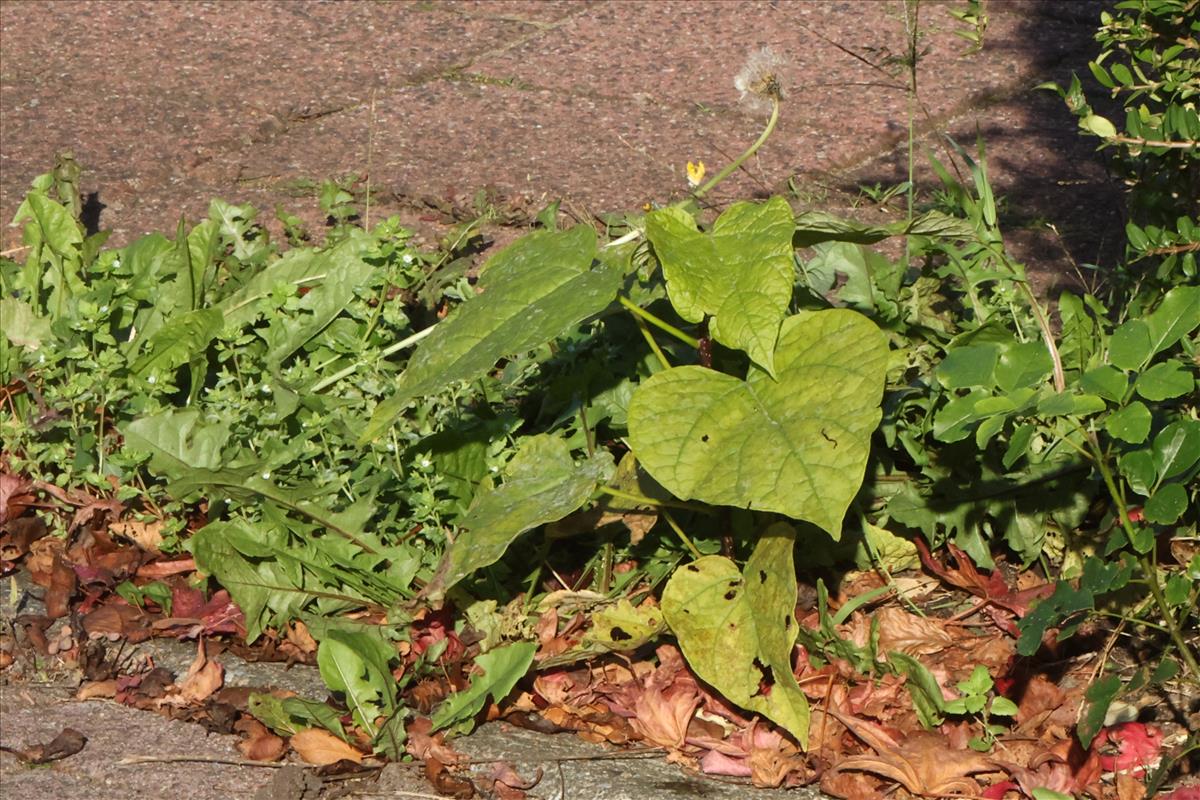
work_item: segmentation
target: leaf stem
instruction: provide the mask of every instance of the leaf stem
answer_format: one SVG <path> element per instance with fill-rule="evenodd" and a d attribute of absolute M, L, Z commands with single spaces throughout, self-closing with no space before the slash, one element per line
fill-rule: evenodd
<path fill-rule="evenodd" d="M 693 349 L 699 348 L 699 340 L 686 334 L 678 328 L 668 323 L 634 303 L 622 295 L 618 295 L 618 302 L 634 314 L 676 338 Z"/>
<path fill-rule="evenodd" d="M 767 124 L 759 138 L 744 152 L 735 159 L 704 185 L 696 190 L 692 195 L 697 199 L 701 198 L 712 189 L 736 170 L 762 146 L 772 133 L 778 120 L 780 108 L 780 102 L 778 98 L 772 98 L 772 112 Z"/>
<path fill-rule="evenodd" d="M 648 346 L 658 359 L 664 370 L 670 370 L 671 364 L 651 333 L 645 320 L 641 316 L 636 316 L 635 321 Z"/>
<path fill-rule="evenodd" d="M 681 540 L 691 553 L 695 559 L 699 559 L 703 557 L 702 555 L 675 520 L 668 510 L 663 509 L 662 514 L 667 523 Z"/>
<path fill-rule="evenodd" d="M 381 351 L 381 356 L 385 358 L 397 352 L 415 344 L 432 333 L 438 325 L 434 324 L 391 345 Z M 352 374 L 362 365 L 363 361 L 356 361 L 355 363 L 318 382 L 308 391 L 315 393 L 322 391 L 335 383 Z"/>

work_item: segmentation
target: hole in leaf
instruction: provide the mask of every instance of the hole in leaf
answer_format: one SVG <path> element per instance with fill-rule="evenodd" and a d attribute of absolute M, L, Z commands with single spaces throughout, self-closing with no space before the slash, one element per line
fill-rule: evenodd
<path fill-rule="evenodd" d="M 610 638 L 614 641 L 624 641 L 632 639 L 632 636 L 619 627 L 614 626 L 610 632 Z"/>
<path fill-rule="evenodd" d="M 689 564 L 684 568 L 694 573 L 698 573 L 700 571 L 698 567 L 694 564 Z"/>
<path fill-rule="evenodd" d="M 767 573 L 763 570 L 759 570 L 759 577 L 760 583 L 765 584 L 767 580 Z"/>
<path fill-rule="evenodd" d="M 759 676 L 758 687 L 755 694 L 765 697 L 769 695 L 775 683 L 773 675 L 761 661 L 756 657 L 752 663 L 753 668 L 757 670 Z"/>
<path fill-rule="evenodd" d="M 710 437 L 706 434 L 702 435 L 701 440 L 702 442 L 706 443 L 708 442 Z"/>
<path fill-rule="evenodd" d="M 737 595 L 736 589 L 729 589 L 724 595 L 724 600 L 731 601 L 735 599 Z"/>

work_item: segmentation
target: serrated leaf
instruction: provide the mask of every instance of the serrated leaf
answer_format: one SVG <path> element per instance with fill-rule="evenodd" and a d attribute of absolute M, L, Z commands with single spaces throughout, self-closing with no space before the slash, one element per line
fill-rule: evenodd
<path fill-rule="evenodd" d="M 436 576 L 425 589 L 426 597 L 437 597 L 475 571 L 496 562 L 519 535 L 540 525 L 561 519 L 587 502 L 597 485 L 609 477 L 613 469 L 611 457 L 605 450 L 576 467 L 565 440 L 544 434 L 526 439 L 508 466 L 504 483 L 492 490 L 479 494 L 462 522 L 463 530 L 446 550 Z"/>
<path fill-rule="evenodd" d="M 518 642 L 497 648 L 476 658 L 475 664 L 483 670 L 482 674 L 475 675 L 467 689 L 452 695 L 435 711 L 431 718 L 434 731 L 464 723 L 469 723 L 484 706 L 490 695 L 497 703 L 508 695 L 517 682 L 528 671 L 537 649 L 536 642 Z"/>
<path fill-rule="evenodd" d="M 753 366 L 746 381 L 697 366 L 678 367 L 658 373 L 639 386 L 629 406 L 630 443 L 641 464 L 664 487 L 680 498 L 782 513 L 812 522 L 838 539 L 845 510 L 861 485 L 871 434 L 880 420 L 879 406 L 888 354 L 885 337 L 866 317 L 845 309 L 798 314 L 784 322 L 775 356 L 778 381 Z"/>
<path fill-rule="evenodd" d="M 488 260 L 478 281 L 482 293 L 462 305 L 421 343 L 402 374 L 395 394 L 378 406 L 359 442 L 365 442 L 378 437 L 413 398 L 442 389 L 449 384 L 485 375 L 501 357 L 528 351 L 563 334 L 612 303 L 624 274 L 618 265 L 596 260 L 596 237 L 592 227 L 580 225 L 565 231 L 538 231 L 521 238 Z"/>
<path fill-rule="evenodd" d="M 602 609 L 592 614 L 592 626 L 582 639 L 583 644 L 596 646 L 608 651 L 631 651 L 648 643 L 661 633 L 665 625 L 662 612 L 659 608 L 651 605 L 636 607 L 626 598 L 622 598 L 616 605 Z"/>
<path fill-rule="evenodd" d="M 864 542 L 857 545 L 855 551 L 855 564 L 860 569 L 866 570 L 874 568 L 877 564 L 893 573 L 916 568 L 920 565 L 919 555 L 915 545 L 911 540 L 895 535 L 885 528 L 865 522 L 863 534 Z"/>
<path fill-rule="evenodd" d="M 732 703 L 766 716 L 794 735 L 803 747 L 807 747 L 810 708 L 792 673 L 791 654 L 799 628 L 794 616 L 797 589 L 793 561 L 794 530 L 785 523 L 775 523 L 762 535 L 742 574 L 731 560 L 718 556 L 704 557 L 675 571 L 664 590 L 662 600 L 663 613 L 693 671 Z"/>
<path fill-rule="evenodd" d="M 671 302 L 682 318 L 690 322 L 700 322 L 709 316 L 709 334 L 722 345 L 745 351 L 756 364 L 775 375 L 774 351 L 779 329 L 790 303 L 794 279 L 792 234 L 796 228 L 789 204 L 778 196 L 762 204 L 734 203 L 715 221 L 709 234 L 700 233 L 691 217 L 676 208 L 661 209 L 646 216 L 646 233 L 662 266 Z"/>
<path fill-rule="evenodd" d="M 224 322 L 223 314 L 218 309 L 210 308 L 183 312 L 172 317 L 148 339 L 146 352 L 131 365 L 131 372 L 138 376 L 144 376 L 155 370 L 170 371 L 188 362 L 202 353 L 213 339 L 222 329 Z"/>
<path fill-rule="evenodd" d="M 380 717 L 390 717 L 397 708 L 397 685 L 391 673 L 390 663 L 396 656 L 396 649 L 383 638 L 382 627 L 373 631 L 344 629 L 332 625 L 321 631 L 310 629 L 319 641 L 317 660 L 322 679 L 331 690 L 342 693 L 356 723 L 365 731 L 374 732 L 374 723 Z"/>

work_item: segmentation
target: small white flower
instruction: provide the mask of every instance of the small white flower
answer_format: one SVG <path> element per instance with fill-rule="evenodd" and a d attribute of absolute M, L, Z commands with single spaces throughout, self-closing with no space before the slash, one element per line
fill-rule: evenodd
<path fill-rule="evenodd" d="M 117 258 L 113 260 L 112 264 L 112 268 L 116 269 L 121 267 L 121 262 L 119 258 Z"/>
<path fill-rule="evenodd" d="M 260 392 L 263 394 L 271 394 L 271 387 L 267 384 L 263 383 L 260 387 Z"/>
<path fill-rule="evenodd" d="M 155 375 L 151 375 L 147 377 L 147 383 L 152 384 L 156 383 L 156 377 Z"/>
<path fill-rule="evenodd" d="M 102 305 L 98 311 L 102 314 L 107 313 L 109 310 L 109 306 L 107 305 Z"/>
<path fill-rule="evenodd" d="M 45 354 L 43 353 L 44 354 L 39 354 L 38 362 L 40 363 L 44 363 L 45 361 Z"/>
<path fill-rule="evenodd" d="M 270 477 L 271 473 L 269 471 L 261 473 L 261 478 L 264 480 L 268 480 Z"/>
<path fill-rule="evenodd" d="M 422 458 L 419 465 L 423 468 L 428 468 L 432 462 L 427 458 Z"/>
<path fill-rule="evenodd" d="M 389 442 L 386 446 L 386 450 L 389 452 L 395 452 L 395 448 L 394 444 L 390 443 Z"/>
<path fill-rule="evenodd" d="M 413 263 L 415 259 L 411 254 L 405 253 L 402 257 L 402 261 L 407 265 L 409 265 Z"/>
<path fill-rule="evenodd" d="M 493 465 L 489 467 L 489 468 L 492 473 L 498 473 L 499 471 L 499 467 L 495 465 Z"/>

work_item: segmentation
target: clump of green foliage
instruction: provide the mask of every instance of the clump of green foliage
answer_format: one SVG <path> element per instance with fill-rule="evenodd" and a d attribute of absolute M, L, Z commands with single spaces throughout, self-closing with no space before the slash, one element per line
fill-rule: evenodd
<path fill-rule="evenodd" d="M 1194 252 L 1146 249 L 1130 227 L 1130 256 L 1105 296 L 1062 294 L 1056 325 L 1005 246 L 982 145 L 974 156 L 958 150 L 969 185 L 936 160 L 940 205 L 873 227 L 811 211 L 797 215 L 784 199 L 732 204 L 714 219 L 692 200 L 593 225 L 562 226 L 552 206 L 533 231 L 484 262 L 474 286 L 453 269 L 452 254 L 419 254 L 394 219 L 366 231 L 353 224 L 352 193 L 333 184 L 322 195 L 336 225 L 325 244 L 279 248 L 256 223 L 253 209 L 214 202 L 208 220 L 112 250 L 82 232 L 63 166 L 37 179 L 19 212 L 29 250 L 24 264 L 4 258 L 0 376 L 9 390 L 4 435 L 13 467 L 50 481 L 115 491 L 145 514 L 204 507 L 206 519 L 184 543 L 202 570 L 228 589 L 244 611 L 251 638 L 302 617 L 320 643 L 321 670 L 383 752 L 400 753 L 405 715 L 390 666 L 416 610 L 450 602 L 480 618 L 521 591 L 530 599 L 557 559 L 579 576 L 569 584 L 632 616 L 623 640 L 593 636 L 589 653 L 636 648 L 669 629 L 696 673 L 736 705 L 764 714 L 806 743 L 809 711 L 790 664 L 800 637 L 815 656 L 848 646 L 831 632 L 801 632 L 795 620 L 797 539 L 811 560 L 849 558 L 890 570 L 913 559 L 915 536 L 937 548 L 951 542 L 985 568 L 999 552 L 1062 577 L 1053 595 L 1023 620 L 1019 652 L 1034 654 L 1054 628 L 1063 639 L 1090 613 L 1113 614 L 1163 634 L 1153 643 L 1200 680 L 1189 629 L 1197 624 L 1200 558 L 1183 565 L 1159 561 L 1163 544 L 1196 535 L 1200 439 L 1196 392 L 1200 319 Z M 489 696 L 503 696 L 530 667 L 535 649 L 509 624 L 478 656 L 483 675 L 434 715 L 437 727 L 466 727 Z M 909 675 L 925 720 L 987 709 L 990 737 L 1007 706 L 947 706 L 910 658 L 857 650 L 846 657 Z M 345 733 L 311 706 L 262 701 L 257 713 L 279 731 L 307 721 Z M 365 608 L 387 616 L 384 626 L 345 622 L 338 614 Z M 905 239 L 905 257 L 892 260 L 870 246 L 893 236 Z M 661 619 L 625 605 L 660 590 Z M 1100 721 L 1121 683 L 1095 695 L 1089 722 Z M 1179 114 L 1166 113 L 1154 136 L 1177 134 Z M 1084 128 L 1118 143 L 1089 111 Z M 1128 157 L 1162 155 L 1145 140 Z M 1172 237 L 1194 237 L 1196 229 L 1177 221 Z M 1132 583 L 1146 586 L 1146 600 L 1128 601 Z M 456 306 L 443 321 L 433 311 L 445 300 Z M 651 520 L 632 536 L 630 514 Z M 1138 263 L 1157 258 L 1152 281 Z M 615 574 L 618 560 L 640 568 Z"/>

